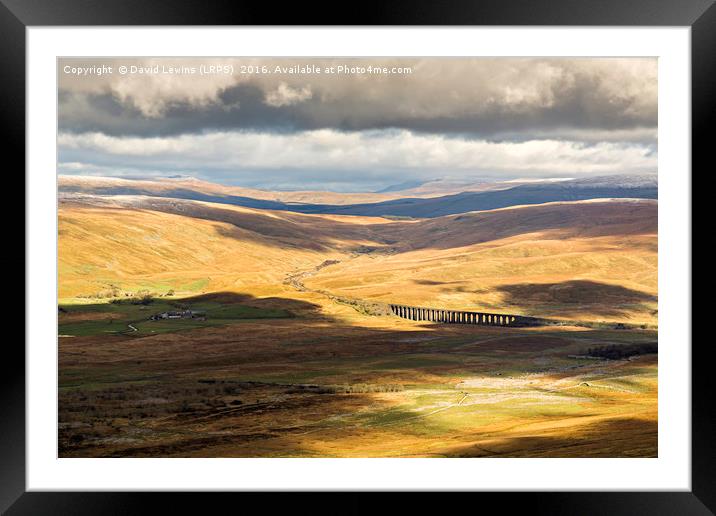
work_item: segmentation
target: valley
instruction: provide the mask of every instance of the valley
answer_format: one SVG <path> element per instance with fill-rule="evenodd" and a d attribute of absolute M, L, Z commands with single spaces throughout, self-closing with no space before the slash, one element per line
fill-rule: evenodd
<path fill-rule="evenodd" d="M 656 456 L 657 452 L 657 356 L 651 353 L 614 360 L 594 359 L 588 350 L 606 346 L 650 345 L 657 343 L 657 200 L 606 198 L 539 203 L 429 217 L 402 218 L 331 213 L 303 213 L 126 191 L 100 193 L 86 189 L 61 193 L 58 220 L 60 457 L 196 456 L 201 457 L 490 457 Z M 560 327 L 502 328 L 405 320 L 380 309 L 390 303 L 525 315 L 565 322 Z M 150 320 L 153 315 L 181 310 L 200 313 L 201 317 Z"/>

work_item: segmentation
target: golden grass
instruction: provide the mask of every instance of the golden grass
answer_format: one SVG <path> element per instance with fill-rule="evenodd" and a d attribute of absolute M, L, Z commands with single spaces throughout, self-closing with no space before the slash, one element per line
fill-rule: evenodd
<path fill-rule="evenodd" d="M 267 239 L 259 234 L 242 230 L 227 223 L 199 219 L 154 211 L 90 208 L 61 208 L 59 216 L 59 298 L 69 298 L 83 294 L 88 295 L 108 289 L 112 285 L 131 291 L 143 288 L 163 293 L 171 289 L 178 293 L 210 292 L 223 290 L 249 292 L 261 295 L 270 295 L 281 290 L 282 281 L 287 273 L 298 268 L 307 268 L 322 260 L 324 256 L 314 251 L 297 248 L 288 252 L 267 243 Z"/>
<path fill-rule="evenodd" d="M 459 215 L 424 221 L 398 222 L 379 218 L 297 214 L 265 211 L 195 202 L 130 207 L 61 206 L 59 221 L 60 298 L 94 294 L 115 285 L 127 290 L 147 289 L 191 293 L 223 290 L 249 293 L 258 297 L 291 293 L 282 283 L 287 275 L 312 268 L 326 260 L 341 261 L 304 279 L 309 288 L 351 298 L 457 309 L 488 310 L 556 318 L 657 324 L 657 266 L 656 204 L 652 202 L 591 202 L 557 203 Z M 317 300 L 328 308 L 333 303 L 318 295 Z"/>
<path fill-rule="evenodd" d="M 568 359 L 567 355 L 596 341 L 649 337 L 631 332 L 558 331 L 439 326 L 397 319 L 360 316 L 340 320 L 316 314 L 307 318 L 258 322 L 140 338 L 77 337 L 60 342 L 60 377 L 63 456 L 309 456 L 371 457 L 422 456 L 656 456 L 657 370 L 656 356 L 645 356 L 633 361 L 599 362 Z M 293 386 L 306 385 L 403 385 L 402 392 L 339 394 L 298 393 Z M 67 436 L 90 433 L 98 439 L 67 444 Z M 519 351 L 505 352 L 505 339 L 521 339 Z M 555 348 L 545 347 L 551 338 Z M 237 389 L 226 394 L 224 387 Z M 152 399 L 165 402 L 147 404 Z"/>
<path fill-rule="evenodd" d="M 79 309 L 59 317 L 76 323 L 107 317 L 102 310 L 82 312 L 81 304 L 109 301 L 84 298 L 113 289 L 131 293 L 141 289 L 184 296 L 213 292 L 244 294 L 252 306 L 289 310 L 296 318 L 245 322 L 135 338 L 130 335 L 101 335 L 59 340 L 61 456 L 338 456 L 342 457 L 453 456 L 656 456 L 657 366 L 655 355 L 631 361 L 588 361 L 568 358 L 593 346 L 656 340 L 654 331 L 598 331 L 575 327 L 516 329 L 444 325 L 365 315 L 325 293 L 352 298 L 461 309 L 479 309 L 574 319 L 656 323 L 657 282 L 656 202 L 559 203 L 413 221 L 271 212 L 189 201 L 126 198 L 59 205 L 59 296 Z M 299 291 L 285 279 L 301 271 L 314 271 L 301 279 L 309 290 Z M 321 387 L 333 393 L 298 392 L 305 384 Z M 370 392 L 394 385 L 403 386 L 400 392 Z M 353 395 L 330 388 L 356 386 Z M 340 261 L 315 271 L 326 259 Z"/>

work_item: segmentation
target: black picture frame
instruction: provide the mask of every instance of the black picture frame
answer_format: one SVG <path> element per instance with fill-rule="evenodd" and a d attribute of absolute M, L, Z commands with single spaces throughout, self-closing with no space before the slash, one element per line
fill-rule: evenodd
<path fill-rule="evenodd" d="M 713 0 L 453 0 L 449 2 L 411 1 L 370 1 L 342 5 L 340 14 L 317 4 L 287 3 L 278 9 L 270 3 L 189 0 L 0 0 L 0 118 L 5 129 L 4 154 L 17 170 L 25 170 L 25 29 L 30 26 L 146 25 L 346 25 L 463 25 L 691 26 L 692 72 L 692 170 L 714 171 L 713 145 L 707 135 L 716 115 L 716 7 Z M 469 496 L 498 504 L 502 512 L 523 508 L 537 514 L 663 514 L 696 515 L 716 513 L 716 409 L 709 396 L 713 392 L 709 340 L 692 345 L 692 488 L 691 492 L 487 493 L 462 494 L 449 505 L 456 508 Z M 2 415 L 0 422 L 0 511 L 9 514 L 132 514 L 153 511 L 152 502 L 160 501 L 164 511 L 201 507 L 206 510 L 206 497 L 255 496 L 251 494 L 203 494 L 190 497 L 184 493 L 113 493 L 25 492 L 25 353 L 18 339 L 4 339 L 4 372 L 1 379 Z M 383 503 L 379 495 L 352 493 L 336 505 L 320 502 L 329 513 L 368 513 Z M 5 267 L 17 269 L 25 251 L 3 261 Z M 410 505 L 426 508 L 423 495 L 411 495 Z M 284 495 L 273 494 L 271 506 L 284 499 Z M 321 510 L 311 503 L 313 513 Z"/>

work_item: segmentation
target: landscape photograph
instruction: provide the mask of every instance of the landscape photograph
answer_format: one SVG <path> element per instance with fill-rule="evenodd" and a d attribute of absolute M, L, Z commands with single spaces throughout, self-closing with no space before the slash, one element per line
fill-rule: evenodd
<path fill-rule="evenodd" d="M 111 58 L 58 59 L 57 253 L 58 457 L 481 458 L 658 457 L 658 231 L 657 58 L 502 58 L 402 57 Z"/>

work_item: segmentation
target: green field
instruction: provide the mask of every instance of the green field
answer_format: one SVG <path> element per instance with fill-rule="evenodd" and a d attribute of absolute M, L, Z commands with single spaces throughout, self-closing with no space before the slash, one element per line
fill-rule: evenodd
<path fill-rule="evenodd" d="M 293 317 L 287 310 L 260 308 L 236 303 L 205 300 L 156 298 L 147 304 L 134 304 L 128 301 L 118 302 L 106 302 L 80 303 L 71 301 L 59 304 L 60 313 L 58 326 L 59 336 L 92 336 L 106 334 L 140 336 L 189 330 L 199 328 L 224 325 L 250 320 Z M 179 309 L 188 309 L 206 313 L 205 319 L 149 320 L 152 315 Z"/>

